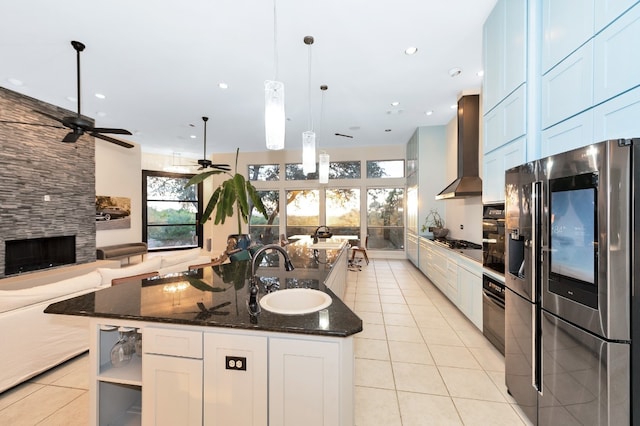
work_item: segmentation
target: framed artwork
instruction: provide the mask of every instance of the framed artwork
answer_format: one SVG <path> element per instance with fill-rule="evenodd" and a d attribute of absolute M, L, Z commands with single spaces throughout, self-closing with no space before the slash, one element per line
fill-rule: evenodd
<path fill-rule="evenodd" d="M 95 216 L 96 224 L 96 230 L 100 231 L 101 230 L 124 229 L 131 228 L 131 199 L 126 197 L 104 196 L 96 196 L 95 206 L 96 210 Z"/>

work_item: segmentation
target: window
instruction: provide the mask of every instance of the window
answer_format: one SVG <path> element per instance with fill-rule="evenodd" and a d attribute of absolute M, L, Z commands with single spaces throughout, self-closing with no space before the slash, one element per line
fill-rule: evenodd
<path fill-rule="evenodd" d="M 360 161 L 341 161 L 339 162 L 330 162 L 329 175 L 330 179 L 361 179 L 361 165 Z"/>
<path fill-rule="evenodd" d="M 331 228 L 332 233 L 339 235 L 351 235 L 360 236 L 360 189 L 327 189 L 326 194 L 325 207 L 326 225 Z"/>
<path fill-rule="evenodd" d="M 404 188 L 371 188 L 367 190 L 367 206 L 368 248 L 372 249 L 387 250 L 404 250 Z"/>
<path fill-rule="evenodd" d="M 361 161 L 339 161 L 337 162 L 330 162 L 329 173 L 329 179 L 361 179 Z M 285 180 L 318 180 L 318 172 L 308 174 L 304 175 L 301 163 L 290 163 L 285 165 Z"/>
<path fill-rule="evenodd" d="M 387 160 L 383 161 L 367 161 L 367 178 L 400 178 L 404 177 L 404 160 Z"/>
<path fill-rule="evenodd" d="M 304 174 L 302 164 L 300 163 L 291 163 L 285 165 L 285 180 L 291 181 L 292 180 L 318 180 L 318 172 L 306 174 Z"/>
<path fill-rule="evenodd" d="M 262 201 L 267 211 L 268 219 L 265 220 L 264 216 L 259 213 L 255 208 L 252 208 L 249 220 L 249 232 L 251 236 L 251 241 L 263 244 L 277 243 L 279 241 L 278 237 L 279 231 L 279 191 L 275 190 L 257 190 L 258 194 Z"/>
<path fill-rule="evenodd" d="M 288 190 L 286 193 L 286 232 L 287 236 L 298 235 L 311 235 L 320 224 L 319 219 L 320 205 L 319 194 L 319 190 Z"/>
<path fill-rule="evenodd" d="M 250 181 L 275 181 L 279 180 L 279 176 L 280 166 L 277 164 L 264 164 L 260 165 L 248 165 L 248 176 Z"/>
<path fill-rule="evenodd" d="M 202 246 L 202 226 L 197 222 L 202 213 L 202 189 L 201 185 L 185 188 L 186 183 L 193 175 L 144 170 L 143 175 L 143 240 L 147 243 L 150 250 L 186 248 Z"/>

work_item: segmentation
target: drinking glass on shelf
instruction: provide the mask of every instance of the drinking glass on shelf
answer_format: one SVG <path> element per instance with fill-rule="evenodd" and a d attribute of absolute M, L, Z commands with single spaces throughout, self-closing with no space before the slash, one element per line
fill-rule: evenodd
<path fill-rule="evenodd" d="M 119 338 L 112 348 L 110 355 L 111 364 L 115 367 L 120 367 L 126 365 L 131 359 L 132 355 L 135 351 L 135 344 L 133 335 L 135 335 L 135 329 L 124 327 L 118 327 L 119 334 Z"/>

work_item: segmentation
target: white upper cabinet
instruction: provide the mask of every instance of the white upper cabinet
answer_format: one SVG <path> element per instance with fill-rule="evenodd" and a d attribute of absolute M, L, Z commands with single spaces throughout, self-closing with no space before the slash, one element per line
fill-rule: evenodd
<path fill-rule="evenodd" d="M 597 33 L 631 7 L 639 1 L 635 0 L 595 0 L 595 32 Z"/>
<path fill-rule="evenodd" d="M 633 9 L 629 11 L 605 29 L 594 38 L 594 104 L 598 104 L 640 84 L 640 60 L 638 56 L 640 49 L 640 5 L 636 5 Z"/>
<path fill-rule="evenodd" d="M 504 200 L 504 173 L 506 168 L 526 162 L 527 102 L 527 57 L 528 47 L 527 16 L 528 4 L 527 0 L 499 0 L 483 26 L 483 52 L 484 68 L 483 105 L 484 109 L 483 126 L 483 167 L 482 171 L 483 189 L 482 202 L 500 202 Z"/>
<path fill-rule="evenodd" d="M 550 71 L 542 77 L 542 130 L 589 108 L 593 105 L 593 44 L 589 42 L 573 53 Z"/>
<path fill-rule="evenodd" d="M 523 84 L 505 99 L 494 109 L 484 116 L 484 135 L 483 139 L 484 147 L 483 152 L 487 153 L 513 140 L 522 136 L 526 133 L 526 84 Z"/>
<path fill-rule="evenodd" d="M 488 112 L 526 80 L 526 61 L 527 45 L 526 0 L 499 0 L 491 13 L 485 22 L 483 29 L 483 66 L 485 74 L 483 85 L 483 111 Z"/>
<path fill-rule="evenodd" d="M 599 141 L 612 139 L 638 137 L 640 133 L 640 86 L 594 108 L 593 113 L 593 124 L 594 140 Z"/>
<path fill-rule="evenodd" d="M 542 70 L 543 74 L 590 39 L 594 33 L 594 0 L 543 0 L 542 7 L 542 37 Z"/>

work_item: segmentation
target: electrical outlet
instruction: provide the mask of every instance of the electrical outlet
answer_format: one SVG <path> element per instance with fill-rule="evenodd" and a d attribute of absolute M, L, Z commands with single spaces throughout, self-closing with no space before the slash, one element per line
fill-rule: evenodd
<path fill-rule="evenodd" d="M 246 363 L 246 357 L 242 357 L 226 356 L 225 363 L 225 369 L 230 370 L 239 370 L 246 371 L 247 368 Z"/>
<path fill-rule="evenodd" d="M 460 224 L 460 229 L 463 230 L 464 229 L 464 225 L 462 224 Z"/>

